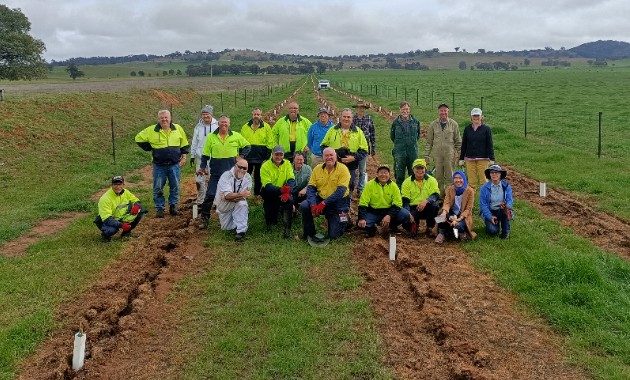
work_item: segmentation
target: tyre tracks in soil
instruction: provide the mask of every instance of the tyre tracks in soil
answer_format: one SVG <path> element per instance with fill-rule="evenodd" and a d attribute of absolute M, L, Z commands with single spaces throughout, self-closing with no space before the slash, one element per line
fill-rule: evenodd
<path fill-rule="evenodd" d="M 179 350 L 178 331 L 178 312 L 185 306 L 187 299 L 183 297 L 170 297 L 174 285 L 186 276 L 194 276 L 205 272 L 213 257 L 211 249 L 204 247 L 203 243 L 207 238 L 207 231 L 199 231 L 190 211 L 183 211 L 181 215 L 155 219 L 151 213 L 137 227 L 138 238 L 130 240 L 119 257 L 104 270 L 88 289 L 57 308 L 55 319 L 60 324 L 38 348 L 35 353 L 20 363 L 18 379 L 28 380 L 37 379 L 108 379 L 149 379 L 177 377 L 185 363 L 182 355 L 176 354 Z M 72 371 L 73 336 L 81 325 L 87 335 L 85 366 L 79 371 Z M 192 178 L 181 182 L 182 194 L 186 199 L 183 204 L 190 204 L 196 196 L 196 188 Z M 276 105 L 263 116 L 264 120 L 273 120 L 282 108 L 302 90 L 301 86 L 285 100 Z M 151 167 L 147 166 L 134 172 L 145 179 L 133 184 L 139 186 L 151 186 Z M 96 201 L 107 187 L 90 198 Z M 59 229 L 66 227 L 59 224 Z"/>
<path fill-rule="evenodd" d="M 519 310 L 517 298 L 498 286 L 488 275 L 480 273 L 470 264 L 468 255 L 461 250 L 457 243 L 448 242 L 441 245 L 433 244 L 433 238 L 422 233 L 413 238 L 404 234 L 397 234 L 397 261 L 389 261 L 389 235 L 368 239 L 359 231 L 354 231 L 356 243 L 352 258 L 366 279 L 363 289 L 374 310 L 385 350 L 383 361 L 395 371 L 396 377 L 408 379 L 538 379 L 542 378 L 565 379 L 591 378 L 584 371 L 566 362 L 561 337 L 553 333 L 543 320 Z M 377 157 L 369 157 L 368 171 L 372 179 L 379 164 Z M 394 116 L 389 112 L 371 104 L 371 110 L 378 113 L 391 122 Z M 315 97 L 322 103 L 336 110 L 336 105 L 319 93 Z M 513 187 L 522 187 L 519 177 L 510 174 Z M 525 194 L 529 194 L 536 181 L 530 180 Z M 349 94 L 344 94 L 353 101 L 363 100 Z M 524 198 L 520 192 L 515 192 L 516 197 Z"/>

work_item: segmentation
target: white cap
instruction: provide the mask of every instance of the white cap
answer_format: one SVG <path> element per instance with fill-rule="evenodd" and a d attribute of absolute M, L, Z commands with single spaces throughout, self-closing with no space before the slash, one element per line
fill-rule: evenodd
<path fill-rule="evenodd" d="M 482 114 L 482 110 L 479 108 L 473 108 L 471 111 L 471 116 L 481 116 Z"/>

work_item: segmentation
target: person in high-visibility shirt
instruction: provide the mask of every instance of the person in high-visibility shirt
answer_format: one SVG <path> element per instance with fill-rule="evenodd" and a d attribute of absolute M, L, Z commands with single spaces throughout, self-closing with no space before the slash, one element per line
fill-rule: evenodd
<path fill-rule="evenodd" d="M 190 148 L 184 129 L 180 125 L 172 123 L 172 118 L 169 110 L 159 110 L 158 115 L 159 122 L 146 128 L 135 136 L 135 141 L 143 150 L 152 152 L 153 172 L 153 184 L 154 202 L 157 211 L 155 215 L 159 218 L 164 217 L 165 199 L 163 190 L 168 180 L 169 186 L 169 211 L 171 215 L 180 215 L 177 206 L 179 202 L 180 180 L 180 169 L 187 161 L 186 156 L 189 152 Z"/>
<path fill-rule="evenodd" d="M 284 238 L 290 238 L 293 214 L 293 200 L 292 191 L 295 185 L 295 177 L 291 163 L 284 158 L 284 148 L 280 145 L 273 147 L 271 159 L 266 161 L 262 164 L 261 171 L 263 207 L 267 229 L 271 231 L 271 226 L 277 224 L 278 214 L 281 211 L 284 229 Z"/>
<path fill-rule="evenodd" d="M 252 118 L 242 126 L 240 134 L 251 144 L 251 149 L 245 158 L 248 162 L 248 173 L 253 177 L 254 185 L 253 192 L 258 202 L 261 195 L 261 181 L 260 172 L 262 163 L 270 158 L 271 150 L 273 147 L 272 130 L 270 125 L 262 119 L 262 112 L 260 108 L 256 108 L 252 110 Z"/>
<path fill-rule="evenodd" d="M 321 148 L 331 147 L 336 150 L 338 160 L 346 165 L 351 175 L 349 189 L 351 198 L 355 186 L 355 182 L 360 161 L 368 155 L 368 143 L 362 130 L 353 124 L 353 110 L 346 108 L 341 113 L 340 123 L 329 129 L 321 143 Z"/>
<path fill-rule="evenodd" d="M 343 235 L 349 219 L 349 188 L 350 174 L 346 166 L 342 163 L 337 161 L 337 154 L 333 148 L 328 147 L 323 150 L 323 163 L 316 166 L 313 170 L 307 189 L 307 199 L 301 203 L 300 207 L 303 223 L 304 240 L 310 238 L 316 243 L 320 243 L 322 239 L 317 237 L 314 218 L 323 214 L 326 218 L 328 226 L 328 237 L 332 240 Z"/>
<path fill-rule="evenodd" d="M 396 231 L 401 223 L 405 229 L 412 230 L 412 225 L 409 211 L 402 207 L 402 200 L 399 188 L 395 182 L 391 180 L 390 168 L 386 165 L 381 165 L 377 170 L 377 177 L 367 182 L 361 195 L 358 208 L 358 218 L 357 227 L 365 229 L 369 237 L 375 236 L 377 229 L 377 224 L 392 231 Z"/>
<path fill-rule="evenodd" d="M 285 151 L 285 158 L 292 162 L 293 160 L 293 153 L 297 151 L 303 151 L 308 152 L 305 148 L 307 144 L 307 133 L 312 123 L 306 118 L 299 114 L 299 104 L 291 101 L 288 105 L 288 114 L 277 121 L 272 128 L 273 142 L 273 146 L 278 145 L 282 145 Z"/>
<path fill-rule="evenodd" d="M 250 150 L 250 144 L 241 134 L 230 129 L 230 118 L 223 114 L 219 119 L 219 125 L 218 129 L 207 137 L 203 150 L 200 169 L 200 173 L 207 175 L 206 165 L 209 159 L 210 177 L 205 199 L 202 204 L 199 227 L 203 229 L 207 228 L 211 209 L 214 201 L 219 180 L 224 172 L 234 167 L 236 159 L 239 155 L 242 157 L 246 156 Z"/>
<path fill-rule="evenodd" d="M 439 210 L 439 206 L 437 202 L 440 198 L 437 180 L 426 172 L 426 161 L 423 159 L 416 159 L 413 163 L 413 174 L 404 180 L 401 190 L 401 194 L 404 208 L 408 209 L 415 224 L 412 228 L 412 234 L 416 235 L 418 222 L 422 219 L 426 220 L 426 232 L 427 236 L 431 236 L 432 230 L 436 223 L 435 218 Z"/>
<path fill-rule="evenodd" d="M 98 204 L 98 215 L 94 221 L 101 232 L 101 235 L 104 241 L 109 242 L 118 231 L 122 228 L 121 238 L 132 237 L 131 231 L 137 226 L 146 210 L 142 208 L 142 206 L 138 198 L 127 189 L 124 188 L 124 178 L 121 176 L 113 176 L 111 183 L 111 188 L 100 197 Z"/>

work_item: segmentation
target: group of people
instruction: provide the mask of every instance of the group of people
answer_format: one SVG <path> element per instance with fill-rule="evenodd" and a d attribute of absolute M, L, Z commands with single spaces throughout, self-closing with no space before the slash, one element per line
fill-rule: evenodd
<path fill-rule="evenodd" d="M 384 164 L 378 168 L 376 178 L 367 181 L 367 157 L 376 153 L 375 127 L 371 117 L 364 112 L 370 106 L 362 102 L 355 105 L 356 114 L 349 107 L 342 110 L 337 124 L 332 123 L 329 109 L 319 108 L 315 124 L 299 114 L 299 104 L 290 102 L 287 113 L 272 126 L 262 119 L 262 111 L 258 108 L 252 109 L 252 118 L 242 126 L 240 133 L 231 129 L 229 116 L 223 115 L 215 120 L 210 104 L 202 108 L 201 117 L 194 129 L 191 147 L 182 126 L 173 123 L 169 110 L 158 111 L 158 124 L 149 126 L 136 135 L 135 141 L 144 150 L 151 151 L 153 166 L 153 193 L 157 218 L 164 218 L 166 206 L 164 187 L 169 182 L 168 213 L 178 215 L 180 171 L 190 153 L 190 164 L 195 166 L 197 194 L 194 204 L 201 207 L 199 228 L 207 229 L 212 205 L 216 208 L 222 230 L 232 230 L 238 242 L 245 237 L 248 227 L 248 199 L 252 193 L 257 201 L 262 201 L 267 230 L 282 222 L 284 238 L 290 238 L 293 219 L 298 211 L 302 216 L 304 238 L 317 242 L 323 238 L 316 231 L 314 219 L 323 214 L 327 220 L 328 239 L 339 238 L 352 223 L 349 215 L 352 194 L 357 187 L 358 215 L 356 226 L 367 231 L 368 236 L 376 235 L 377 225 L 394 230 L 401 226 L 413 235 L 417 234 L 419 220 L 426 220 L 426 232 L 435 236 L 438 243 L 453 235 L 462 239 L 473 238 L 472 215 L 476 187 L 483 183 L 480 193 L 481 215 L 490 234 L 508 237 L 512 203 L 511 188 L 505 180 L 506 171 L 495 164 L 491 130 L 483 121 L 482 111 L 476 108 L 471 111 L 471 123 L 460 138 L 459 125 L 448 116 L 448 104 L 438 106 L 438 118 L 429 125 L 424 158 L 418 158 L 418 142 L 421 136 L 420 122 L 411 114 L 409 102 L 401 102 L 400 114 L 392 123 L 390 134 L 393 143 L 394 171 Z M 121 229 L 127 237 L 146 211 L 135 196 L 125 189 L 122 176 L 112 178 L 112 188 L 99 200 L 99 215 L 95 221 L 107 241 Z M 466 166 L 467 177 L 463 171 L 453 171 L 457 162 Z M 432 161 L 435 167 L 431 173 L 428 166 Z"/>

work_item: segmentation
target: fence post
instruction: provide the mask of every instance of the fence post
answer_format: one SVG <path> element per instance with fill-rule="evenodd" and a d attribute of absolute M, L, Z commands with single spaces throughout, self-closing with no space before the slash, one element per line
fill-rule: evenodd
<path fill-rule="evenodd" d="M 4 89 L 0 89 L 0 101 L 3 101 L 4 99 Z"/>
<path fill-rule="evenodd" d="M 602 138 L 602 112 L 600 111 L 598 116 L 599 122 L 598 141 L 598 158 L 601 158 L 601 154 Z"/>
<path fill-rule="evenodd" d="M 481 100 L 480 108 L 483 112 L 483 106 L 484 98 L 482 95 Z"/>
<path fill-rule="evenodd" d="M 114 166 L 116 163 L 116 158 L 115 139 L 114 119 L 113 115 L 112 117 L 111 115 L 111 126 L 112 146 L 112 152 Z"/>
<path fill-rule="evenodd" d="M 220 95 L 221 111 L 223 114 L 224 110 L 223 97 L 223 93 L 221 91 Z"/>
<path fill-rule="evenodd" d="M 528 112 L 528 102 L 525 102 L 524 119 L 524 136 L 527 137 L 527 130 Z"/>
<path fill-rule="evenodd" d="M 234 93 L 234 104 L 236 108 L 237 105 L 237 91 L 235 88 Z"/>
<path fill-rule="evenodd" d="M 243 104 L 247 105 L 247 91 L 248 90 L 244 89 L 244 101 L 245 103 Z"/>
<path fill-rule="evenodd" d="M 455 115 L 455 94 L 453 91 L 452 96 L 452 103 L 453 113 L 451 114 Z"/>

